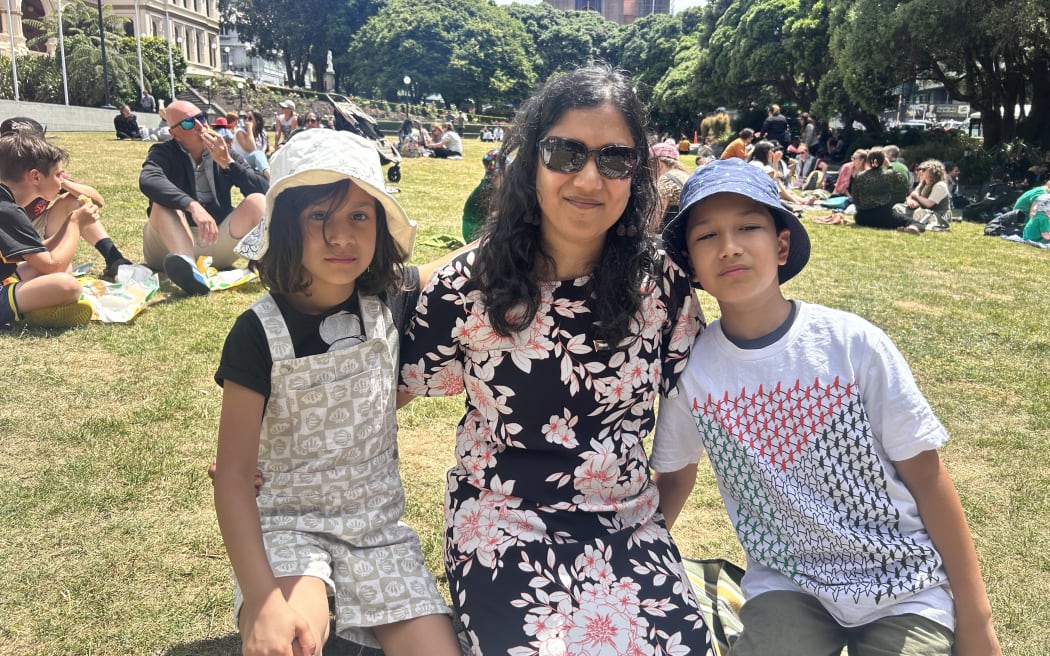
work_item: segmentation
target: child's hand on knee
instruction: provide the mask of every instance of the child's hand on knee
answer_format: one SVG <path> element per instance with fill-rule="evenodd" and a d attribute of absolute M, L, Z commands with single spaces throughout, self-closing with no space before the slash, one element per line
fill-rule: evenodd
<path fill-rule="evenodd" d="M 253 610 L 247 602 L 241 609 L 241 631 L 243 646 L 243 655 L 248 656 L 267 656 L 271 654 L 291 654 L 295 656 L 318 656 L 322 645 L 315 635 L 307 619 L 287 602 L 280 591 L 275 589 L 274 593 L 264 600 L 260 608 Z"/>

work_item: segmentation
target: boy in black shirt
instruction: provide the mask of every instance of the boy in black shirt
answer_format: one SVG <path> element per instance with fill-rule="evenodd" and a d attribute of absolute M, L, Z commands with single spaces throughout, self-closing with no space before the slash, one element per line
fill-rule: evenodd
<path fill-rule="evenodd" d="M 35 134 L 11 133 L 0 137 L 0 325 L 24 320 L 36 325 L 62 327 L 85 324 L 91 320 L 92 310 L 90 303 L 80 301 L 81 285 L 69 272 L 82 227 L 97 221 L 98 207 L 86 196 L 82 197 L 80 207 L 73 210 L 53 236 L 42 241 L 22 208 L 38 197 L 51 202 L 61 191 L 67 153 Z"/>

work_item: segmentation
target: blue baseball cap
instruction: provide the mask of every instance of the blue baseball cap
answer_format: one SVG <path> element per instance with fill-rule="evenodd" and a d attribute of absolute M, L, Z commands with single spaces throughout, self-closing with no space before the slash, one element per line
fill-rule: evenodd
<path fill-rule="evenodd" d="M 778 268 L 779 283 L 784 283 L 799 273 L 809 260 L 811 248 L 809 237 L 798 217 L 781 203 L 778 184 L 762 169 L 737 158 L 731 158 L 724 160 L 717 160 L 695 170 L 683 187 L 680 195 L 679 212 L 666 226 L 662 234 L 665 250 L 675 263 L 688 273 L 693 274 L 686 243 L 686 232 L 692 207 L 703 200 L 718 193 L 731 193 L 746 197 L 767 207 L 771 211 L 777 229 L 787 228 L 790 234 L 789 249 L 786 262 Z M 693 287 L 701 288 L 700 283 L 693 281 Z"/>

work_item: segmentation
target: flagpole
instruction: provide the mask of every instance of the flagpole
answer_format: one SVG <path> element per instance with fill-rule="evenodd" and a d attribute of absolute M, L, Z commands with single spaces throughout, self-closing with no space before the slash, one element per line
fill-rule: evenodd
<path fill-rule="evenodd" d="M 165 16 L 167 24 L 167 30 L 168 34 L 167 45 L 169 65 L 170 102 L 175 101 L 175 91 L 172 56 L 172 48 L 171 44 L 172 40 L 172 29 L 170 15 L 167 6 L 165 6 Z"/>
<path fill-rule="evenodd" d="M 59 45 L 62 75 L 64 98 L 65 106 L 69 105 L 68 85 L 64 44 L 62 10 L 62 0 L 57 0 L 58 23 Z"/>
<path fill-rule="evenodd" d="M 14 28 L 11 4 L 11 0 L 7 0 L 7 8 L 8 26 L 10 46 L 14 94 L 14 100 L 19 102 L 19 86 L 17 72 L 16 54 L 14 42 Z"/>
<path fill-rule="evenodd" d="M 142 59 L 141 38 L 141 32 L 139 26 L 139 4 L 138 0 L 135 0 L 135 19 L 134 23 L 135 27 L 138 61 L 138 66 L 140 90 L 140 96 L 145 91 Z"/>

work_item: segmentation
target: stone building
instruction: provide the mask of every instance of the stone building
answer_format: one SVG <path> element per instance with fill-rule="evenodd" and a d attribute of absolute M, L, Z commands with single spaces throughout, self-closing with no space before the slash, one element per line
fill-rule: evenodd
<path fill-rule="evenodd" d="M 585 10 L 598 11 L 605 19 L 621 24 L 628 24 L 639 18 L 651 14 L 670 14 L 670 0 L 543 0 L 556 9 L 567 10 Z"/>
<path fill-rule="evenodd" d="M 128 36 L 135 36 L 137 29 L 143 36 L 169 38 L 173 46 L 182 49 L 187 63 L 187 73 L 193 75 L 206 75 L 221 71 L 219 32 L 219 0 L 108 0 L 103 3 L 111 6 L 114 14 L 130 19 L 126 29 Z M 29 26 L 23 25 L 22 18 L 40 18 L 57 14 L 61 0 L 11 0 L 14 46 L 17 52 L 28 51 L 27 41 L 35 36 Z M 0 43 L 7 52 L 10 48 L 11 38 L 6 7 L 0 6 Z M 32 49 L 42 51 L 52 51 L 57 46 L 40 44 Z M 93 5 L 92 0 L 87 0 L 88 7 Z"/>

